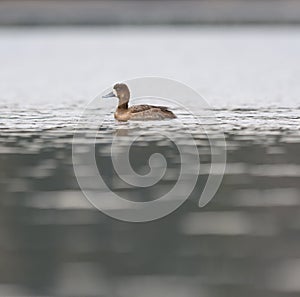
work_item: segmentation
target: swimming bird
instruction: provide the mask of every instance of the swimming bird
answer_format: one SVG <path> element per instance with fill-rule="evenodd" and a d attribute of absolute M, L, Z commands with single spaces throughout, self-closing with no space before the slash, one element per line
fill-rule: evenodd
<path fill-rule="evenodd" d="M 123 83 L 118 83 L 114 85 L 112 92 L 102 97 L 105 98 L 113 98 L 115 97 L 119 99 L 119 102 L 116 110 L 114 114 L 115 119 L 119 121 L 138 120 L 157 120 L 172 119 L 176 118 L 175 114 L 166 107 L 164 106 L 140 105 L 135 105 L 128 107 L 130 97 L 130 93 L 129 89 L 127 85 Z"/>

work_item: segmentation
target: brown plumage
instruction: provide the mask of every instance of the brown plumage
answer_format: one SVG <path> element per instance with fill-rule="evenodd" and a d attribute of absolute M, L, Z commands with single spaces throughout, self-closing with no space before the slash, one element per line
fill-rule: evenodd
<path fill-rule="evenodd" d="M 130 93 L 129 89 L 126 84 L 117 84 L 113 87 L 113 91 L 103 98 L 113 97 L 117 97 L 119 99 L 119 103 L 114 115 L 115 118 L 120 121 L 137 120 L 157 120 L 172 119 L 176 118 L 173 112 L 168 109 L 169 108 L 164 106 L 142 105 L 134 105 L 128 108 L 128 104 L 130 97 Z"/>

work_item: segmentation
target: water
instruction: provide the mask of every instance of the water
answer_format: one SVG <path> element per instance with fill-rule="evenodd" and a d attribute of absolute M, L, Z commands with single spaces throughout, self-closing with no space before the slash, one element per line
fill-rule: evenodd
<path fill-rule="evenodd" d="M 0 59 L 1 63 L 0 78 L 1 104 L 20 105 L 21 109 L 25 105 L 32 105 L 36 108 L 44 108 L 44 105 L 53 103 L 57 107 L 67 107 L 70 102 L 83 104 L 116 82 L 142 76 L 158 76 L 171 78 L 185 83 L 199 92 L 216 108 L 225 107 L 300 107 L 300 87 L 298 83 L 300 68 L 299 54 L 300 46 L 300 27 L 220 27 L 212 28 L 208 27 L 142 28 L 124 28 L 92 28 L 0 29 Z"/>
<path fill-rule="evenodd" d="M 263 296 L 295 296 L 299 295 L 300 247 L 299 233 L 300 195 L 299 177 L 300 173 L 299 86 L 296 82 L 299 75 L 299 30 L 295 28 L 227 28 L 213 28 L 141 29 L 49 29 L 25 30 L 2 29 L 0 35 L 1 78 L 0 164 L 0 296 Z M 78 116 L 87 102 L 113 82 L 141 75 L 161 75 L 180 80 L 190 85 L 206 96 L 224 132 L 227 145 L 227 164 L 224 178 L 216 197 L 203 209 L 198 208 L 198 198 L 207 176 L 207 165 L 211 162 L 209 143 L 199 124 L 190 122 L 190 127 L 196 140 L 203 167 L 195 190 L 187 201 L 171 215 L 157 221 L 139 224 L 120 222 L 101 213 L 90 204 L 80 190 L 74 173 L 72 159 L 72 142 Z M 170 131 L 180 140 L 181 131 L 173 122 L 116 124 L 111 113 L 116 102 L 107 102 L 107 107 L 99 103 L 99 108 L 91 111 L 92 116 L 108 115 L 96 138 L 96 154 L 99 168 L 110 187 L 124 197 L 137 201 L 155 199 L 174 185 L 179 171 L 178 153 L 171 143 L 154 134 L 163 131 Z M 123 141 L 146 130 L 151 134 L 133 144 L 132 160 L 139 172 L 144 173 L 147 168 L 144 158 L 159 150 L 170 162 L 168 173 L 157 187 L 138 191 L 119 183 L 111 166 L 108 150 L 114 135 Z M 216 127 L 204 113 L 202 124 L 213 139 L 216 134 Z M 175 109 L 181 120 L 189 120 L 181 110 Z M 203 110 L 195 108 L 194 113 L 203 115 Z M 90 134 L 92 129 L 87 125 L 83 131 Z"/>

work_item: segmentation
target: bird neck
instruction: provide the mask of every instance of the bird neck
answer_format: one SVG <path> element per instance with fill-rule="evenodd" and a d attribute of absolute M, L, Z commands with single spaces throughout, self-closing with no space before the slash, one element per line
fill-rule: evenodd
<path fill-rule="evenodd" d="M 128 102 L 126 102 L 118 105 L 118 109 L 128 109 Z"/>

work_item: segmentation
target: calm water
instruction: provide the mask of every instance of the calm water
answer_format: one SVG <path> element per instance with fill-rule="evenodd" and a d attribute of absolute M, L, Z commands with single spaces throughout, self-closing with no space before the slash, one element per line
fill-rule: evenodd
<path fill-rule="evenodd" d="M 141 296 L 214 296 L 298 296 L 300 291 L 300 187 L 299 183 L 300 169 L 300 107 L 299 71 L 300 30 L 285 28 L 213 29 L 209 28 L 147 29 L 78 29 L 0 30 L 0 59 L 2 66 L 0 72 L 0 168 L 0 296 L 126 296 L 130 297 Z M 121 222 L 108 217 L 92 207 L 80 191 L 74 174 L 72 160 L 72 142 L 78 116 L 87 102 L 115 81 L 143 75 L 167 76 L 185 82 L 207 97 L 225 135 L 227 146 L 227 164 L 224 178 L 216 197 L 203 209 L 198 208 L 197 199 L 207 177 L 207 166 L 210 162 L 210 147 L 201 125 L 190 122 L 190 127 L 196 140 L 203 168 L 196 187 L 189 199 L 174 213 L 158 221 L 139 224 Z M 116 102 L 110 102 L 91 112 L 93 116 L 108 115 L 96 138 L 96 157 L 98 166 L 110 188 L 126 198 L 139 201 L 155 199 L 174 185 L 179 171 L 178 152 L 174 144 L 159 137 L 160 131 L 170 131 L 180 140 L 181 131 L 173 122 L 116 124 L 113 119 L 111 110 Z M 139 172 L 146 170 L 148 157 L 155 152 L 163 153 L 169 162 L 168 171 L 156 188 L 137 190 L 119 183 L 112 168 L 108 151 L 113 136 L 125 142 L 131 137 L 140 135 L 141 131 L 148 131 L 148 135 L 133 144 L 130 158 Z M 202 115 L 201 122 L 213 139 L 217 129 L 200 109 L 195 108 L 195 113 Z M 189 121 L 181 110 L 174 109 L 181 119 Z M 88 125 L 82 130 L 87 134 L 91 132 Z M 185 143 L 187 151 L 190 143 Z"/>

